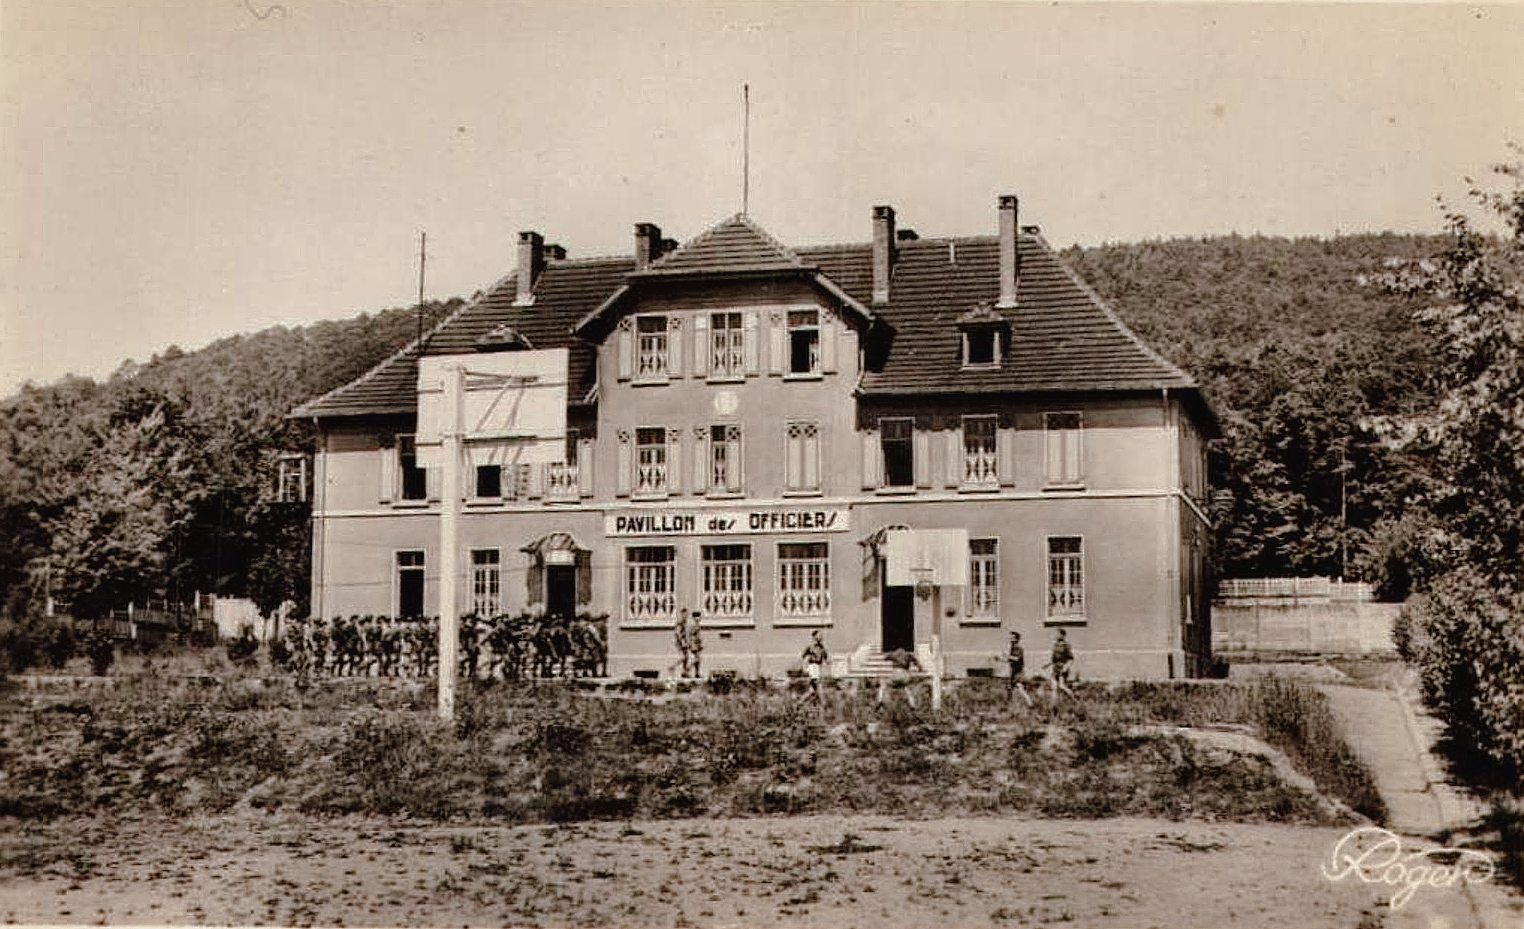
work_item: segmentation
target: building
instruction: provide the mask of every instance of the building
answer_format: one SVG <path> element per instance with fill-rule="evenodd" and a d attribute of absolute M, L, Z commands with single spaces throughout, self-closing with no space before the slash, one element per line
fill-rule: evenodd
<path fill-rule="evenodd" d="M 1012 629 L 1022 632 L 1030 670 L 1040 670 L 1056 628 L 1067 628 L 1082 678 L 1169 677 L 1202 675 L 1211 654 L 1206 446 L 1217 425 L 1194 380 L 1144 345 L 1059 259 L 1033 226 L 1019 227 L 1015 196 L 998 198 L 995 236 L 931 239 L 897 227 L 892 207 L 874 207 L 871 243 L 789 249 L 741 214 L 678 246 L 649 223 L 636 225 L 631 255 L 576 260 L 532 231 L 520 234 L 516 271 L 364 376 L 298 408 L 320 431 L 314 466 L 313 613 L 424 615 L 437 611 L 441 547 L 441 403 L 464 403 L 457 574 L 463 612 L 584 611 L 609 614 L 610 674 L 672 673 L 675 618 L 698 610 L 705 630 L 705 668 L 776 676 L 797 665 L 812 630 L 820 630 L 837 661 L 902 648 L 940 656 L 949 674 L 995 668 Z M 461 368 L 463 400 L 442 400 L 442 373 Z"/>

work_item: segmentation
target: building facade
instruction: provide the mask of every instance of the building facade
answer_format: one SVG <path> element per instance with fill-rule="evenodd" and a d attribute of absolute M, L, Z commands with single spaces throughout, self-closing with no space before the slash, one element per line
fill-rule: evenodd
<path fill-rule="evenodd" d="M 900 648 L 935 657 L 949 674 L 996 668 L 1012 631 L 1020 631 L 1036 672 L 1058 627 L 1066 629 L 1082 678 L 1199 676 L 1211 654 L 1206 446 L 1217 426 L 1194 381 L 1141 343 L 1057 257 L 1035 227 L 1018 227 L 1016 197 L 999 198 L 993 236 L 925 240 L 897 227 L 892 208 L 875 207 L 869 244 L 789 249 L 741 214 L 678 246 L 651 224 L 637 224 L 631 256 L 573 260 L 534 233 L 521 233 L 515 272 L 366 375 L 296 410 L 320 427 L 314 466 L 313 613 L 321 615 L 436 613 L 441 570 L 456 573 L 462 613 L 583 612 L 609 615 L 609 674 L 674 673 L 674 623 L 696 612 L 704 629 L 704 668 L 775 676 L 797 665 L 814 629 L 841 665 Z M 462 439 L 455 564 L 441 565 L 442 457 L 435 418 L 439 365 L 457 365 L 468 396 L 454 420 Z"/>

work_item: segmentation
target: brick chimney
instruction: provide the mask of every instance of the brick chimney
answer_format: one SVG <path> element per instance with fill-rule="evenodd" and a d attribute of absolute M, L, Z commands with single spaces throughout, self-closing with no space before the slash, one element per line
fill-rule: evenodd
<path fill-rule="evenodd" d="M 635 271 L 644 271 L 663 254 L 663 241 L 660 228 L 655 224 L 643 222 L 635 224 Z"/>
<path fill-rule="evenodd" d="M 872 302 L 876 304 L 888 303 L 890 295 L 890 282 L 896 246 L 895 211 L 890 205 L 878 205 L 873 208 L 872 280 Z"/>
<path fill-rule="evenodd" d="M 519 236 L 517 272 L 516 279 L 517 283 L 515 305 L 520 306 L 528 306 L 533 304 L 533 287 L 545 264 L 544 242 L 541 233 L 530 231 L 522 231 Z"/>
<path fill-rule="evenodd" d="M 1018 247 L 1018 197 L 1008 194 L 998 197 L 999 239 L 998 247 L 999 265 L 999 289 L 998 308 L 1014 308 L 1017 304 L 1017 286 L 1020 270 Z"/>

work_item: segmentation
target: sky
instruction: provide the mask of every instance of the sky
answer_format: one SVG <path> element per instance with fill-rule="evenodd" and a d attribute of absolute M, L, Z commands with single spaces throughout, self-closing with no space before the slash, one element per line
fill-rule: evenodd
<path fill-rule="evenodd" d="M 1463 203 L 1467 176 L 1482 177 L 1524 134 L 1524 5 L 1069 3 L 525 3 L 443 0 L 0 0 L 0 395 L 74 373 L 100 378 L 176 344 L 187 351 L 228 335 L 413 304 L 417 297 L 419 232 L 428 232 L 427 296 L 469 296 L 512 271 L 518 231 L 535 229 L 576 257 L 629 253 L 635 222 L 656 222 L 667 236 L 686 240 L 742 208 L 743 84 L 750 85 L 750 216 L 788 245 L 869 241 L 872 205 L 886 203 L 923 236 L 994 234 L 998 194 L 1020 195 L 1022 224 L 1038 224 L 1054 246 L 1233 233 L 1323 237 L 1359 231 L 1438 231 L 1443 220 L 1434 198 Z"/>

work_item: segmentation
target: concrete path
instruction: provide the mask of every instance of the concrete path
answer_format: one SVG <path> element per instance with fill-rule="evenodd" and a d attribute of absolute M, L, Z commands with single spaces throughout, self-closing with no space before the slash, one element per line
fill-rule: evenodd
<path fill-rule="evenodd" d="M 1350 746 L 1372 770 L 1377 788 L 1389 810 L 1388 829 L 1410 836 L 1431 837 L 1472 824 L 1485 813 L 1484 807 L 1449 784 L 1443 765 L 1432 749 L 1441 727 L 1422 710 L 1411 687 L 1390 687 L 1379 690 L 1350 685 L 1319 684 Z M 1490 882 L 1466 887 L 1475 926 L 1485 929 L 1524 928 L 1524 901 L 1502 886 Z"/>

